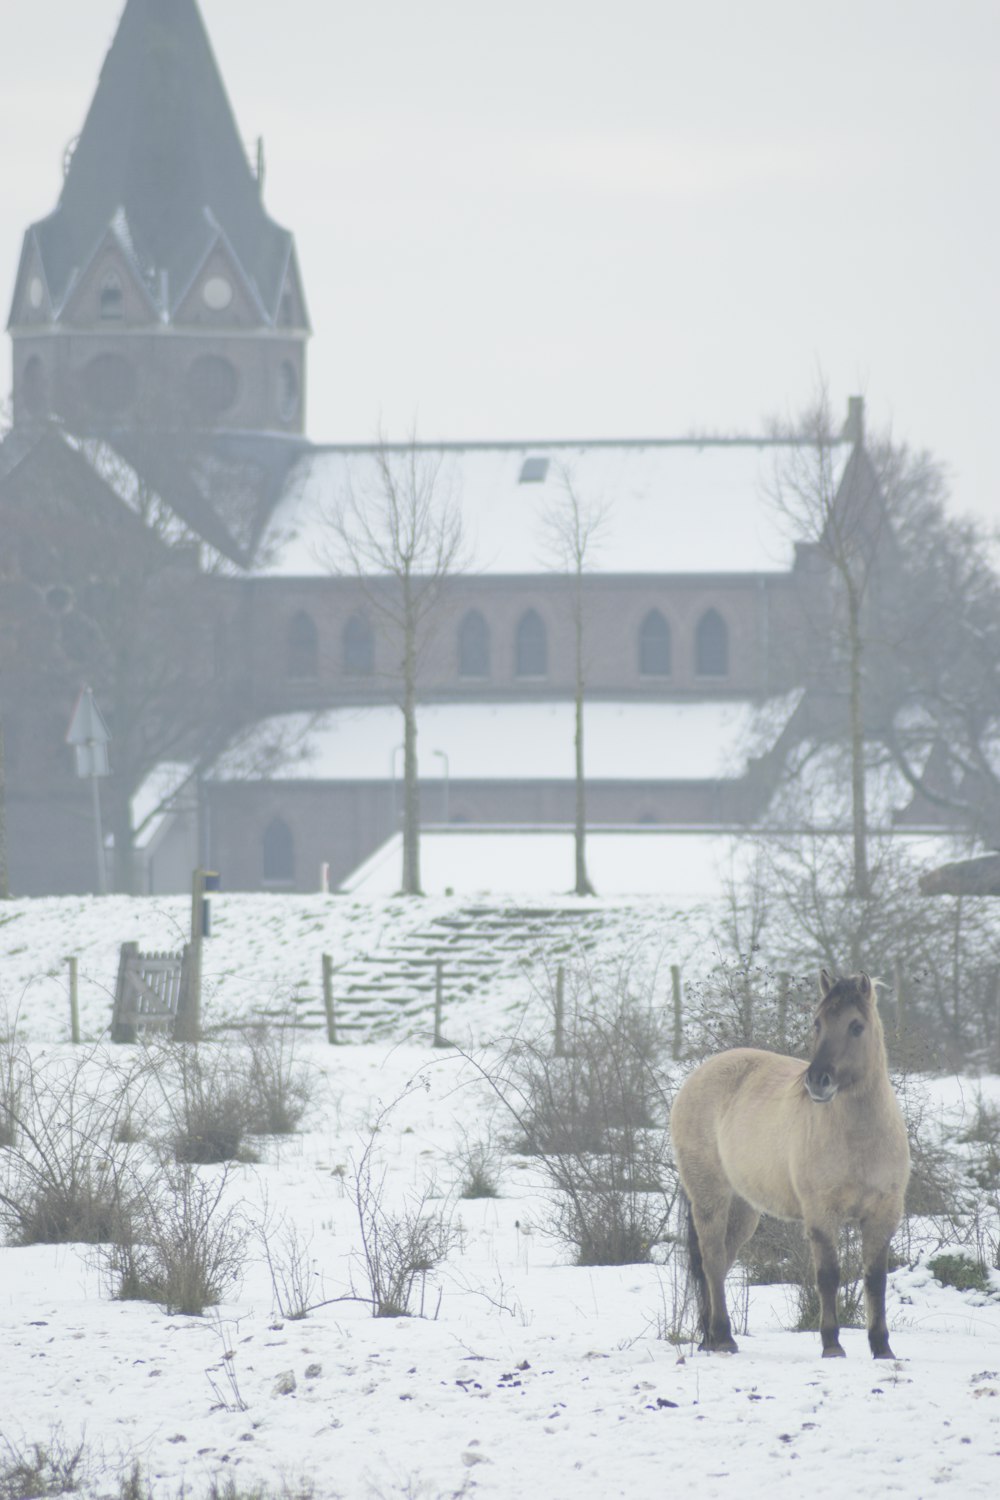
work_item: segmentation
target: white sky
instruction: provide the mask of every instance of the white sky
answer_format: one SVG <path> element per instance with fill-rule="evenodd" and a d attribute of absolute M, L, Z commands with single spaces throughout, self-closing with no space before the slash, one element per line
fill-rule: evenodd
<path fill-rule="evenodd" d="M 502 6 L 459 0 L 368 0 L 364 5 L 315 0 L 202 0 L 202 8 L 245 140 L 266 138 L 268 211 L 295 232 L 315 334 L 310 355 L 309 435 L 318 440 L 369 440 L 381 418 L 388 434 L 444 438 L 645 436 L 758 429 L 763 416 L 802 406 L 822 369 L 838 409 L 852 392 L 865 392 L 873 420 L 944 458 L 953 471 L 956 508 L 1000 520 L 1000 453 L 993 436 L 998 380 L 1000 217 L 995 151 L 1000 134 L 1000 4 L 986 0 L 842 0 L 826 6 L 795 0 L 618 0 L 510 0 Z M 0 55 L 0 295 L 8 303 L 23 228 L 55 207 L 64 145 L 79 131 L 124 0 L 19 0 Z"/>

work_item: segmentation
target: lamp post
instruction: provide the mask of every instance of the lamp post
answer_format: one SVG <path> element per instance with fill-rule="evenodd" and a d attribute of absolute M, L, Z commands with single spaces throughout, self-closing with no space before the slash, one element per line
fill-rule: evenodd
<path fill-rule="evenodd" d="M 85 686 L 80 692 L 72 714 L 66 738 L 68 744 L 74 747 L 77 777 L 90 779 L 94 822 L 97 886 L 98 895 L 107 894 L 107 883 L 99 789 L 99 778 L 109 774 L 108 746 L 110 742 L 110 734 L 97 706 L 90 688 Z"/>
<path fill-rule="evenodd" d="M 433 751 L 434 756 L 440 758 L 442 762 L 442 797 L 443 823 L 448 825 L 449 819 L 450 786 L 449 759 L 445 751 L 437 749 Z"/>

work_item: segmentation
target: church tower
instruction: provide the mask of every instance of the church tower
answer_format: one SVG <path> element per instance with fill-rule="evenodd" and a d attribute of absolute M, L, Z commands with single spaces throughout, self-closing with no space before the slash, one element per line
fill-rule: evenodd
<path fill-rule="evenodd" d="M 195 0 L 128 0 L 79 139 L 68 156 L 58 208 L 26 232 L 10 316 L 15 424 L 28 425 L 53 413 L 77 433 L 303 434 L 306 348 L 309 327 L 292 236 L 269 217 L 262 204 L 262 154 L 251 168 Z"/>

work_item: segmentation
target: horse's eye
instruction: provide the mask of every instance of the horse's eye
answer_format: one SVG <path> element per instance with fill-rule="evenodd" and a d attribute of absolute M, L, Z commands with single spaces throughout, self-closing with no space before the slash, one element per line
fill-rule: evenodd
<path fill-rule="evenodd" d="M 851 1036 L 858 1037 L 863 1033 L 864 1027 L 863 1023 L 860 1020 L 856 1019 L 851 1022 L 849 1029 Z"/>
<path fill-rule="evenodd" d="M 820 1029 L 820 1019 L 817 1017 L 814 1021 L 813 1026 L 813 1030 L 818 1033 Z"/>

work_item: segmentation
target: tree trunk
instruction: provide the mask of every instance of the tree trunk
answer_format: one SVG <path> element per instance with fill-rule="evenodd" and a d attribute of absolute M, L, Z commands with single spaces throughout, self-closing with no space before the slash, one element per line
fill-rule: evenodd
<path fill-rule="evenodd" d="M 848 576 L 847 583 L 849 621 L 849 700 L 851 763 L 853 861 L 853 893 L 861 899 L 869 895 L 869 874 L 867 856 L 867 826 L 865 776 L 865 754 L 862 663 L 863 647 L 859 600 L 852 580 Z"/>
<path fill-rule="evenodd" d="M 0 719 L 0 899 L 8 899 L 10 895 L 9 876 L 7 858 L 6 820 L 4 743 L 2 719 Z"/>
<path fill-rule="evenodd" d="M 403 856 L 402 890 L 405 895 L 421 895 L 419 838 L 420 822 L 417 749 L 416 699 L 416 631 L 408 578 L 404 580 L 404 661 L 403 665 L 404 771 Z"/>
<path fill-rule="evenodd" d="M 574 835 L 575 857 L 575 894 L 582 896 L 595 894 L 589 880 L 586 865 L 586 798 L 584 772 L 584 689 L 582 592 L 578 575 L 575 610 L 576 685 L 575 690 L 575 824 Z"/>

